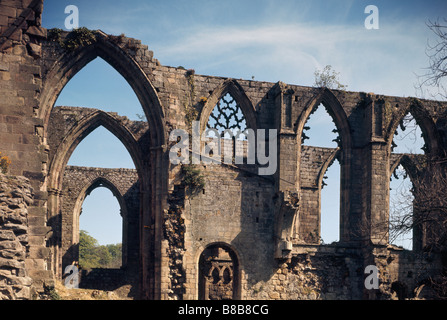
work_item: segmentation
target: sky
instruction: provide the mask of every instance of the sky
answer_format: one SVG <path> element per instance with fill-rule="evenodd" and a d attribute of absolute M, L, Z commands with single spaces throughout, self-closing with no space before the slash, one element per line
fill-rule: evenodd
<path fill-rule="evenodd" d="M 436 21 L 447 11 L 447 1 L 410 1 L 342 0 L 338 1 L 250 0 L 207 1 L 203 0 L 157 1 L 75 0 L 45 0 L 42 21 L 43 27 L 65 29 L 64 22 L 68 15 L 63 11 L 67 5 L 76 5 L 79 10 L 79 25 L 117 35 L 122 34 L 139 39 L 154 52 L 154 56 L 163 65 L 195 69 L 197 74 L 249 79 L 274 83 L 280 81 L 291 84 L 312 86 L 314 82 L 314 71 L 329 65 L 340 74 L 339 81 L 347 86 L 347 90 L 406 97 L 418 95 L 414 87 L 429 62 L 426 53 L 426 43 L 436 40 L 426 24 L 429 20 Z M 141 105 L 130 87 L 120 75 L 101 59 L 96 59 L 79 72 L 66 86 L 55 105 L 82 106 L 117 112 L 138 121 L 138 114 L 143 114 Z M 132 160 L 120 142 L 107 130 L 98 128 L 79 145 L 70 159 L 71 165 L 134 168 Z M 378 7 L 378 29 L 365 29 L 365 20 L 371 15 L 364 10 L 369 4 Z M 96 231 L 92 227 L 91 231 L 101 243 L 120 242 L 119 232 Z M 101 206 L 91 205 L 91 209 L 84 208 L 81 223 L 89 216 L 97 216 Z M 94 197 L 101 199 L 95 203 L 114 203 L 105 194 Z M 332 121 L 315 116 L 322 128 Z M 315 138 L 328 138 L 318 133 L 318 126 L 314 125 L 316 131 Z M 101 225 L 94 218 L 88 225 Z"/>

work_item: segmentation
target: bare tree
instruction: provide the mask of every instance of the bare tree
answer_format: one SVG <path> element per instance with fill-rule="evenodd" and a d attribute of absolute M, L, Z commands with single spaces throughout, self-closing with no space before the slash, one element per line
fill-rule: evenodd
<path fill-rule="evenodd" d="M 402 238 L 409 237 L 412 241 L 413 233 L 413 201 L 414 203 L 413 189 L 407 182 L 408 173 L 399 165 L 393 173 L 394 177 L 401 180 L 400 184 L 397 186 L 396 190 L 392 190 L 394 194 L 390 199 L 389 231 L 389 243 L 396 243 L 399 238 L 404 237 Z"/>
<path fill-rule="evenodd" d="M 445 164 L 434 161 L 428 163 L 425 171 L 420 177 L 416 178 L 415 187 L 413 191 L 415 199 L 414 204 L 413 225 L 421 229 L 424 236 L 424 242 L 426 249 L 430 249 L 438 251 L 445 251 L 447 242 L 447 188 L 446 190 L 447 180 Z"/>
<path fill-rule="evenodd" d="M 323 70 L 316 70 L 314 73 L 315 78 L 314 85 L 315 87 L 333 89 L 342 90 L 346 90 L 347 86 L 340 83 L 338 79 L 340 73 L 333 70 L 331 65 L 326 65 Z"/>
<path fill-rule="evenodd" d="M 427 72 L 424 74 L 418 77 L 419 81 L 415 87 L 424 96 L 424 87 L 430 87 L 435 88 L 437 92 L 430 95 L 443 99 L 447 99 L 447 89 L 446 85 L 447 73 L 447 19 L 445 18 L 440 21 L 439 18 L 436 22 L 428 21 L 427 26 L 433 32 L 436 37 L 435 43 L 429 41 L 427 44 L 426 53 L 429 59 L 429 67 L 426 68 Z"/>
<path fill-rule="evenodd" d="M 440 254 L 442 258 L 447 256 L 447 158 L 431 158 L 427 153 L 419 171 L 412 179 L 413 186 L 410 194 L 406 193 L 397 200 L 390 209 L 400 214 L 394 215 L 394 219 L 390 220 L 390 239 L 413 230 L 413 236 L 416 241 L 417 249 L 423 252 L 434 252 Z M 425 92 L 433 98 L 443 100 L 447 99 L 447 18 L 435 21 L 428 21 L 427 25 L 436 38 L 434 42 L 428 42 L 426 52 L 429 62 L 425 74 L 418 76 L 418 83 L 415 87 L 423 96 Z M 442 259 L 442 269 L 441 273 L 427 280 L 426 284 L 431 288 L 436 298 L 447 299 L 447 259 Z M 404 120 L 401 126 L 405 126 Z M 412 134 L 413 130 L 408 131 Z"/>
<path fill-rule="evenodd" d="M 422 238 L 421 240 L 424 246 L 423 250 L 431 250 L 442 251 L 447 249 L 447 187 L 447 179 L 445 165 L 436 161 L 427 162 L 423 171 L 419 176 L 413 178 L 413 187 L 409 196 L 408 192 L 403 192 L 401 197 L 393 204 L 392 210 L 400 213 L 394 215 L 394 219 L 391 222 L 391 229 L 394 237 L 407 232 L 417 229 Z"/>
<path fill-rule="evenodd" d="M 424 168 L 421 174 L 413 179 L 413 187 L 411 191 L 412 194 L 403 196 L 394 204 L 394 210 L 400 213 L 393 222 L 390 230 L 396 237 L 399 233 L 403 233 L 417 229 L 424 235 L 423 243 L 432 249 L 446 251 L 447 229 L 447 178 L 446 159 L 429 159 L 426 154 Z M 428 21 L 427 26 L 434 34 L 436 38 L 435 42 L 428 42 L 426 52 L 429 59 L 429 67 L 426 68 L 427 72 L 419 77 L 419 82 L 417 87 L 423 94 L 423 87 L 434 87 L 437 93 L 431 95 L 447 99 L 447 88 L 445 84 L 447 77 L 447 18 L 441 20 Z M 411 114 L 409 119 L 404 118 L 400 124 L 403 131 L 411 119 Z M 415 131 L 414 128 L 410 128 L 406 134 L 414 135 Z"/>
<path fill-rule="evenodd" d="M 424 167 L 420 174 L 412 179 L 413 185 L 411 198 L 407 193 L 395 203 L 391 209 L 399 214 L 393 214 L 394 218 L 390 220 L 390 241 L 400 235 L 413 231 L 413 235 L 417 241 L 417 250 L 425 253 L 430 252 L 446 256 L 447 248 L 447 170 L 445 161 L 433 160 L 424 162 Z M 431 288 L 435 298 L 440 299 L 447 299 L 447 266 L 445 261 L 443 261 L 443 269 L 441 273 L 428 279 L 425 284 Z"/>

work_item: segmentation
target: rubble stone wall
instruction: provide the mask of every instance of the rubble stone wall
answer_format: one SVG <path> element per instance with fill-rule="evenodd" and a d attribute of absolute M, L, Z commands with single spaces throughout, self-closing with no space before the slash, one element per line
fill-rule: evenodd
<path fill-rule="evenodd" d="M 18 300 L 31 298 L 31 291 L 32 279 L 28 276 L 27 267 L 25 262 L 29 249 L 29 240 L 28 207 L 33 201 L 33 190 L 26 178 L 20 177 L 8 176 L 0 173 L 0 300 Z"/>

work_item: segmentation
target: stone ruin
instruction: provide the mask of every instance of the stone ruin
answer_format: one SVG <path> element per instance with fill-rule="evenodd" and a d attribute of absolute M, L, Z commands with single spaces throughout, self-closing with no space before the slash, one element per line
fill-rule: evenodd
<path fill-rule="evenodd" d="M 293 85 L 201 75 L 189 70 L 162 65 L 140 40 L 83 29 L 67 32 L 57 29 L 46 30 L 41 24 L 43 0 L 12 0 L 0 2 L 0 151 L 13 160 L 8 173 L 0 175 L 0 299 L 32 299 L 63 279 L 65 267 L 78 260 L 79 222 L 80 207 L 85 196 L 100 185 L 109 188 L 120 204 L 123 221 L 123 266 L 115 271 L 95 270 L 83 274 L 93 286 L 106 285 L 109 290 L 130 283 L 135 299 L 386 299 L 423 297 L 427 280 L 441 274 L 445 267 L 442 252 L 425 250 L 430 244 L 429 230 L 422 229 L 415 232 L 412 251 L 390 245 L 388 232 L 390 176 L 398 165 L 418 175 L 428 168 L 419 166 L 422 160 L 445 158 L 447 104 L 443 102 Z M 187 181 L 184 165 L 170 163 L 169 151 L 176 142 L 168 138 L 174 129 L 190 130 L 193 121 L 198 121 L 200 130 L 212 127 L 220 131 L 236 129 L 276 129 L 277 169 L 272 175 L 259 175 L 262 163 L 198 164 Z M 139 100 L 148 121 L 132 121 L 117 114 L 91 108 L 55 107 L 54 103 L 65 85 L 87 64 L 99 56 L 126 78 Z M 135 163 L 135 170 L 71 167 L 66 164 L 76 146 L 98 126 L 104 126 L 123 143 Z M 340 162 L 340 239 L 337 243 L 322 245 L 319 240 L 321 221 L 321 191 L 324 174 L 335 158 Z M 302 145 L 302 134 L 308 117 L 322 103 L 334 121 L 340 138 L 338 148 L 321 148 Z M 391 147 L 393 136 L 402 118 L 410 113 L 422 129 L 426 146 L 425 155 L 394 154 Z M 365 287 L 365 268 L 371 265 L 378 267 L 379 288 Z M 237 120 L 231 124 L 218 116 L 229 109 Z M 236 152 L 236 140 L 225 140 L 222 148 Z"/>

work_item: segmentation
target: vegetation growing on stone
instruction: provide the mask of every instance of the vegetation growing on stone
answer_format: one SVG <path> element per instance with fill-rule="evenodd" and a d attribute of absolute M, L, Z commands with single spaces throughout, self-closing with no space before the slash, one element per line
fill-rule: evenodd
<path fill-rule="evenodd" d="M 332 89 L 342 90 L 346 90 L 347 86 L 340 83 L 338 79 L 339 75 L 339 73 L 332 69 L 332 66 L 328 65 L 327 65 L 322 69 L 324 70 L 316 70 L 314 73 L 315 77 L 315 81 L 314 86 L 317 87 Z"/>
<path fill-rule="evenodd" d="M 67 35 L 63 40 L 62 36 L 63 30 L 59 28 L 55 28 L 48 30 L 48 40 L 56 42 L 63 48 L 68 51 L 74 51 L 80 47 L 87 46 L 93 44 L 96 40 L 96 36 L 94 32 L 85 27 L 80 27 L 82 28 L 75 29 L 69 33 Z"/>
<path fill-rule="evenodd" d="M 1 151 L 0 154 L 0 171 L 4 174 L 6 174 L 11 163 L 11 161 L 8 156 L 1 156 Z"/>
<path fill-rule="evenodd" d="M 195 165 L 190 164 L 188 165 L 182 165 L 183 181 L 184 185 L 189 186 L 192 190 L 193 191 L 198 191 L 202 190 L 205 186 L 205 183 L 203 175 L 201 173 L 200 169 L 195 166 Z"/>

